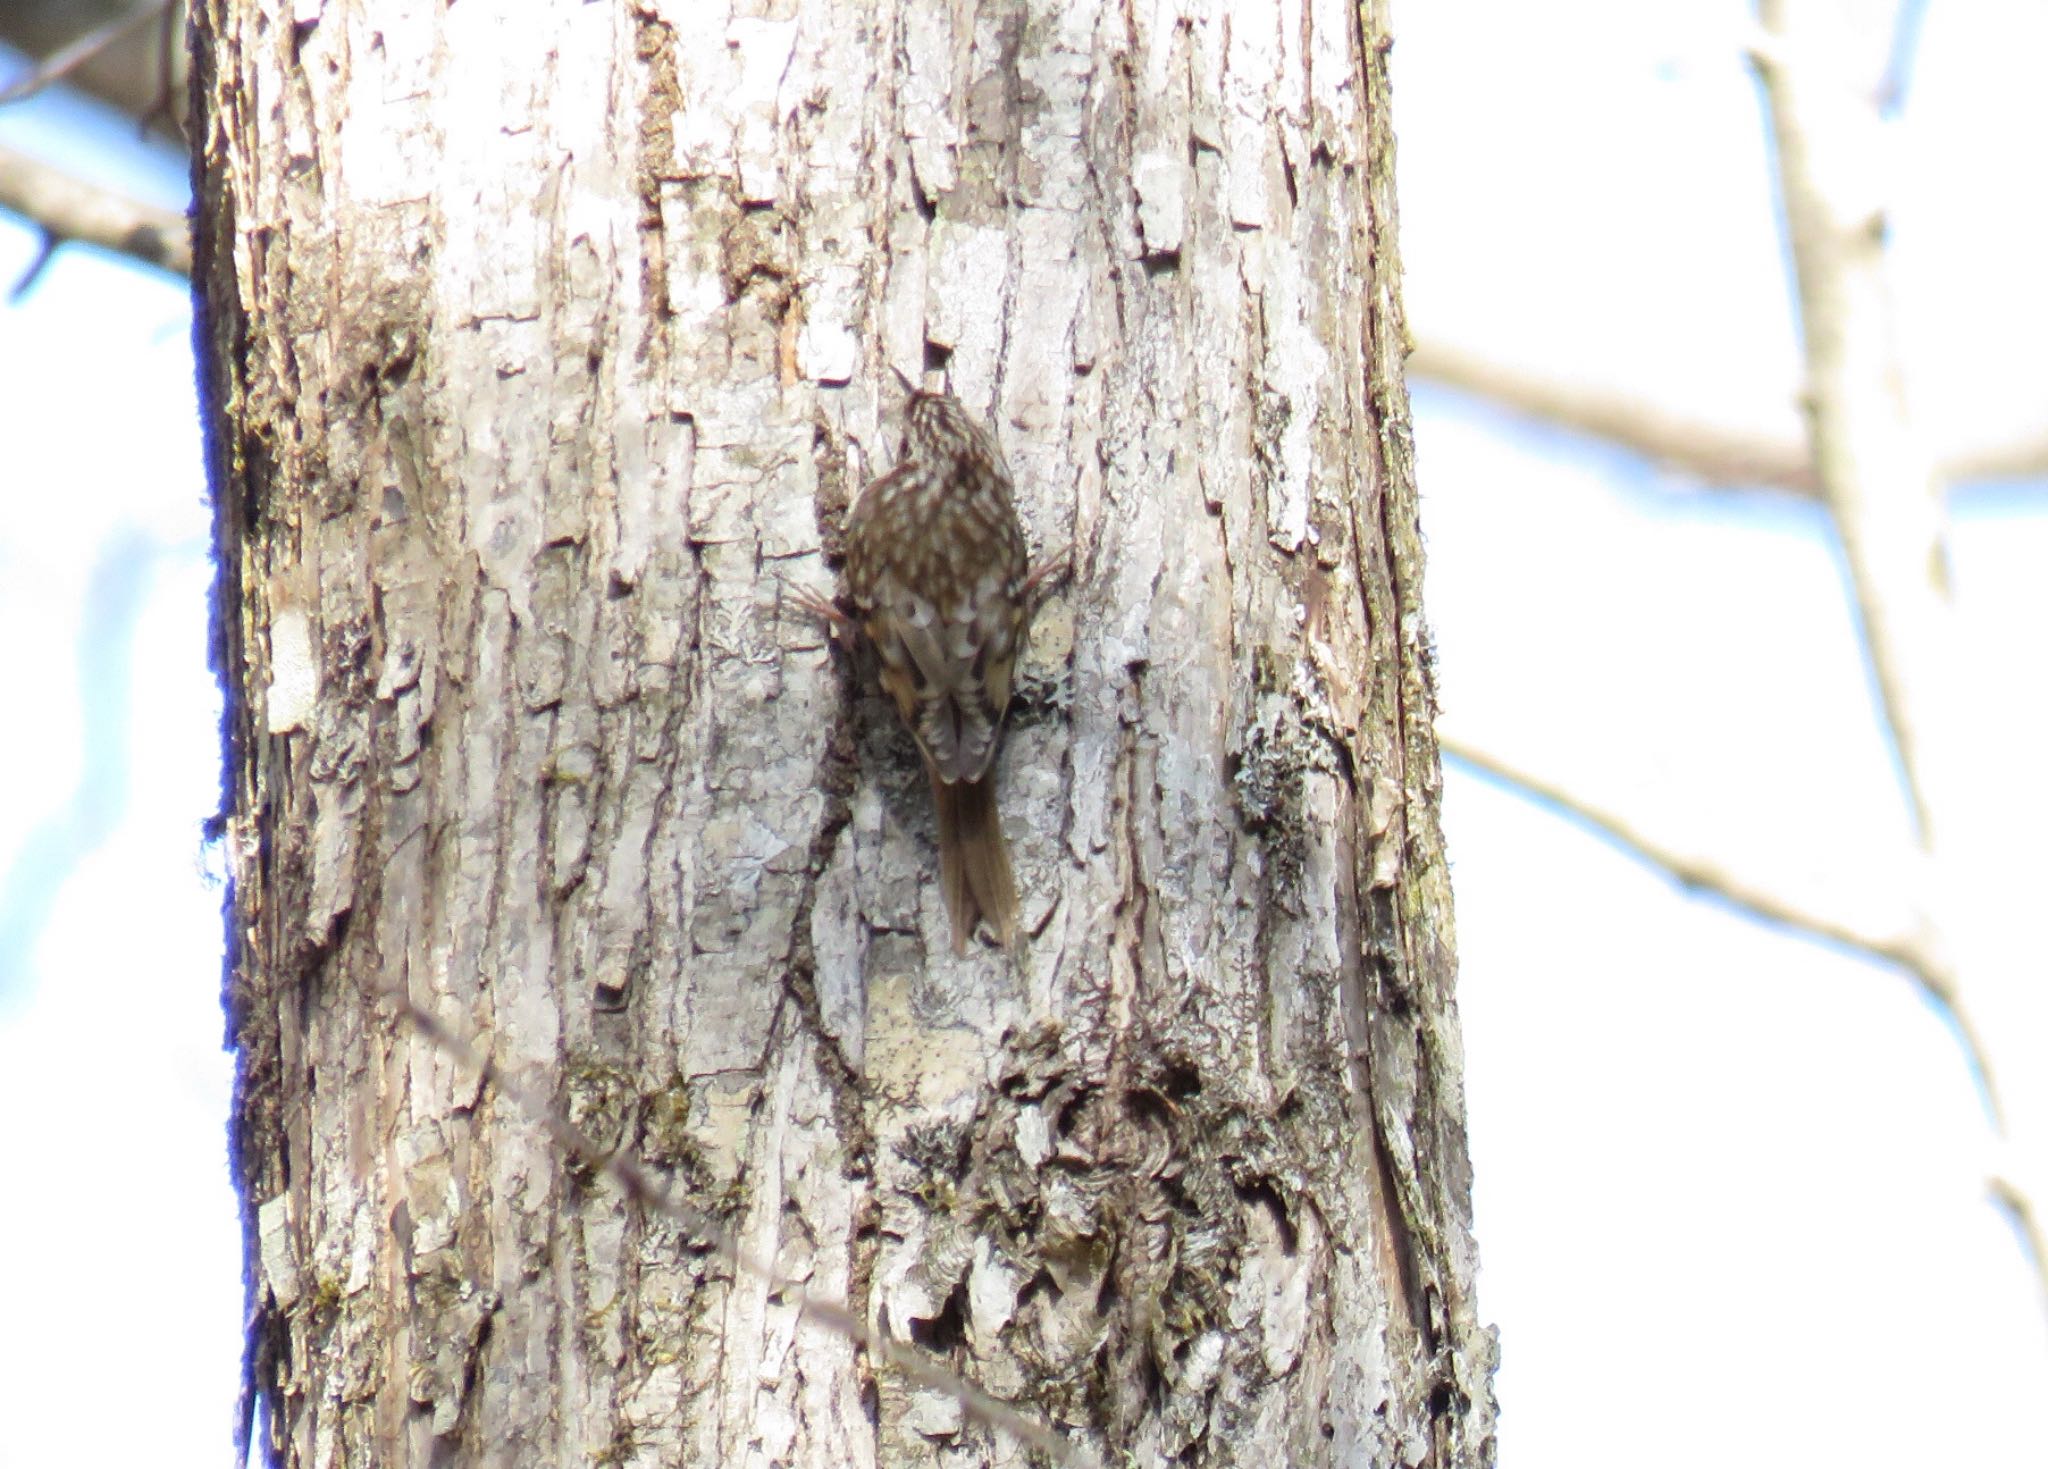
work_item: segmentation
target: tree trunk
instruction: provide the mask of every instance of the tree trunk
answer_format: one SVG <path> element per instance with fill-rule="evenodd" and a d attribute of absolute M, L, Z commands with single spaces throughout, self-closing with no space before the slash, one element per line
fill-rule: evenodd
<path fill-rule="evenodd" d="M 1022 1464 L 1026 1454 L 942 1390 L 906 1384 L 779 1290 L 565 1155 L 501 1087 L 407 1029 L 398 995 L 471 1030 L 601 1142 L 624 1146 L 778 1266 L 1114 1464 L 1487 1464 L 1493 1459 L 1492 1335 L 1477 1323 L 1449 911 L 1406 400 L 1381 7 L 1220 5 L 1189 19 L 1047 0 L 878 10 L 826 0 L 733 19 L 674 1 L 423 6 L 388 0 L 210 0 L 193 8 L 199 328 L 218 516 L 232 888 L 228 1001 L 240 1069 L 232 1140 L 250 1260 L 250 1394 L 280 1464 Z M 1016 948 L 953 954 L 917 753 L 860 667 L 835 655 L 790 590 L 831 591 L 843 507 L 896 453 L 903 387 L 935 368 L 1004 446 L 1033 548 L 1075 545 L 1075 575 L 1038 616 L 997 770 L 1023 909 Z"/>

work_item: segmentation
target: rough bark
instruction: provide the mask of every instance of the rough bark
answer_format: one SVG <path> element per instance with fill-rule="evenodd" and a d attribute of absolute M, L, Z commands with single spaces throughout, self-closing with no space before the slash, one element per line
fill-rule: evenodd
<path fill-rule="evenodd" d="M 479 5 L 213 0 L 194 9 L 200 341 L 218 507 L 232 889 L 227 1004 L 240 1063 L 233 1143 L 250 1253 L 250 1385 L 278 1463 L 1018 1464 L 1024 1453 L 800 1318 L 797 1305 L 570 1163 L 502 1094 L 404 1029 L 393 990 L 486 1036 L 495 1060 L 550 1079 L 558 1106 L 603 1140 L 630 1147 L 768 1257 L 1120 1464 L 1490 1463 L 1492 1337 L 1478 1322 L 1420 552 L 1404 387 L 1382 16 L 1317 1 L 1176 13 L 1058 3 L 787 5 L 750 17 L 680 3 Z M 932 365 L 996 428 L 1036 548 L 1075 543 L 1077 575 L 1039 617 L 999 772 L 1026 930 L 1015 953 L 952 954 L 921 773 L 908 737 L 787 596 L 791 584 L 827 591 L 841 509 L 893 457 L 898 383 Z"/>

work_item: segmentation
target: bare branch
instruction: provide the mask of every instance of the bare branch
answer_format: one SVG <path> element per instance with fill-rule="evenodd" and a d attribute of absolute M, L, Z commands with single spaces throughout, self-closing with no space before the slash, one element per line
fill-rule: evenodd
<path fill-rule="evenodd" d="M 2027 436 L 2016 436 L 2003 442 L 1986 444 L 1962 451 L 1937 462 L 1937 478 L 1946 484 L 2016 479 L 2033 479 L 2048 476 L 2048 434 L 2037 433 Z"/>
<path fill-rule="evenodd" d="M 1822 22 L 1796 42 L 1787 35 L 1799 7 L 1768 0 L 1761 9 L 1764 27 L 1779 43 L 1756 53 L 1776 141 L 1785 218 L 1798 281 L 1808 380 L 1806 401 L 1816 472 L 1845 550 L 1863 632 L 1887 722 L 1897 748 L 1923 845 L 1934 850 L 1940 802 L 1929 786 L 1943 757 L 1927 749 L 1931 723 L 1950 705 L 1946 524 L 1930 456 L 1911 424 L 1895 343 L 1885 257 L 1885 200 L 1871 182 L 1881 150 L 1878 109 L 1836 62 L 1855 40 Z"/>
<path fill-rule="evenodd" d="M 971 1417 L 1050 1457 L 1056 1463 L 1095 1469 L 1096 1461 L 1084 1445 L 1065 1437 L 938 1362 L 921 1350 L 884 1333 L 840 1302 L 813 1294 L 800 1281 L 746 1252 L 713 1216 L 677 1194 L 624 1152 L 604 1149 L 548 1102 L 538 1084 L 500 1067 L 475 1044 L 393 985 L 383 991 L 398 1005 L 411 1026 L 462 1067 L 472 1069 L 550 1134 L 558 1146 L 586 1166 L 609 1177 L 637 1206 L 671 1219 L 710 1247 L 733 1268 L 797 1303 L 805 1316 L 863 1347 L 877 1364 L 890 1368 L 918 1385 L 949 1396 Z"/>
<path fill-rule="evenodd" d="M 1818 499 L 1820 487 L 1807 446 L 1799 438 L 1740 430 L 1676 413 L 1661 404 L 1628 392 L 1559 380 L 1541 370 L 1512 365 L 1443 341 L 1419 338 L 1407 360 L 1410 374 L 1486 398 L 1512 411 L 1604 439 L 1714 487 L 1758 488 Z M 2048 435 L 2035 432 L 1958 449 L 1938 462 L 1935 476 L 1941 484 L 2048 477 Z"/>
<path fill-rule="evenodd" d="M 1946 945 L 1963 940 L 1957 900 L 1970 864 L 1959 859 L 1953 833 L 1963 828 L 1961 784 L 1971 759 L 1962 725 L 1943 489 L 1909 412 L 1887 277 L 1887 202 L 1882 193 L 1882 72 L 1894 67 L 1898 36 L 1857 26 L 1883 15 L 1797 0 L 1762 0 L 1758 11 L 1766 40 L 1752 51 L 1773 129 L 1784 216 L 1798 283 L 1807 373 L 1806 400 L 1814 466 L 1844 551 L 1869 660 L 1912 805 L 1929 879 L 1922 887 L 1930 931 Z M 1952 973 L 1936 996 L 1958 1032 L 1999 1141 L 2009 1147 L 2009 1120 L 1989 1051 L 1963 1003 L 1960 978 Z M 2048 1259 L 2042 1252 L 2037 1210 L 2013 1175 L 1993 1170 L 1991 1187 L 2019 1225 L 2048 1304 Z M 1859 85 L 1859 63 L 1871 74 Z"/>
<path fill-rule="evenodd" d="M 1559 381 L 1538 372 L 1512 367 L 1444 343 L 1418 340 L 1407 364 L 1413 373 L 1490 398 L 1520 412 L 1604 438 L 1711 483 L 1771 487 L 1811 497 L 1819 491 L 1806 447 L 1793 439 L 1747 435 L 1700 420 L 1679 417 L 1642 398 Z"/>
<path fill-rule="evenodd" d="M 78 241 L 97 245 L 177 274 L 189 275 L 192 264 L 187 220 L 181 212 L 142 203 L 83 182 L 28 155 L 0 146 L 0 208 L 22 215 L 60 241 Z"/>

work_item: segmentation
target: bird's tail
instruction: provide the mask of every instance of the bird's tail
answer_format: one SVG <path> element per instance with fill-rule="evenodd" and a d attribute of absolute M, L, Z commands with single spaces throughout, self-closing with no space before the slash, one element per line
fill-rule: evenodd
<path fill-rule="evenodd" d="M 947 783 L 934 774 L 931 781 L 936 811 L 942 888 L 953 929 L 955 954 L 964 952 L 978 921 L 985 919 L 1001 944 L 1007 948 L 1015 935 L 1018 899 L 995 798 L 993 768 L 980 781 Z"/>

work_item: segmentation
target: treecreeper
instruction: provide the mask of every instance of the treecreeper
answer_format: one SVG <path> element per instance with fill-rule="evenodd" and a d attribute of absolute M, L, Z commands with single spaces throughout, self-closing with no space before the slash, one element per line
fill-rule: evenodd
<path fill-rule="evenodd" d="M 948 392 L 912 391 L 904 411 L 903 453 L 893 468 L 861 489 L 846 512 L 844 581 L 852 619 L 831 604 L 807 598 L 842 636 L 855 629 L 875 650 L 880 683 L 916 742 L 934 797 L 941 883 L 957 953 L 963 952 L 980 922 L 1007 948 L 1016 935 L 1018 894 L 996 803 L 995 764 L 1013 688 L 1013 676 L 1042 587 L 1062 557 L 1029 571 L 1026 540 L 1014 506 L 1012 478 L 994 435 Z"/>

